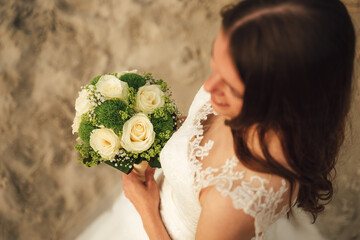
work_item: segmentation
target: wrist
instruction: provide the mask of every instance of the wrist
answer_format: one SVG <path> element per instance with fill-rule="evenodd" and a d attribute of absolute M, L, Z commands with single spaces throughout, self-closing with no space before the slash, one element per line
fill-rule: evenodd
<path fill-rule="evenodd" d="M 148 214 L 145 214 L 141 216 L 143 223 L 144 228 L 150 240 L 155 239 L 162 239 L 160 240 L 170 239 L 164 224 L 161 217 L 159 210 L 157 208 L 157 211 L 152 211 L 152 213 L 148 212 Z"/>
<path fill-rule="evenodd" d="M 145 229 L 148 228 L 152 228 L 158 226 L 160 222 L 162 225 L 162 221 L 160 213 L 158 209 L 152 211 L 148 211 L 142 214 L 141 213 L 141 218 Z"/>

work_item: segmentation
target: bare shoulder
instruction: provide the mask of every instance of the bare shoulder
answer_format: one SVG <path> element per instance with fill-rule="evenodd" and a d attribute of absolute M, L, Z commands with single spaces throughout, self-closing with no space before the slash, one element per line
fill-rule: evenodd
<path fill-rule="evenodd" d="M 229 197 L 225 197 L 214 188 L 208 188 L 202 202 L 202 210 L 199 221 L 196 235 L 196 239 L 235 239 L 250 240 L 255 235 L 254 218 L 244 212 L 243 210 L 234 208 L 232 199 Z"/>

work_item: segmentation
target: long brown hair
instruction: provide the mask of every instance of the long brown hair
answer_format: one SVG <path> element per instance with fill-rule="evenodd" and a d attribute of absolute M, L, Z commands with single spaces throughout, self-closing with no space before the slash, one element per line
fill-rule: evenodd
<path fill-rule="evenodd" d="M 229 37 L 230 52 L 239 74 L 245 86 L 244 101 L 242 111 L 238 116 L 227 123 L 232 129 L 236 153 L 241 162 L 253 170 L 276 174 L 290 181 L 290 192 L 293 192 L 295 181 L 300 186 L 296 204 L 312 214 L 315 222 L 318 213 L 324 210 L 324 205 L 330 201 L 333 195 L 333 186 L 334 168 L 338 152 L 344 138 L 345 120 L 350 104 L 355 43 L 354 28 L 345 6 L 338 0 L 246 0 L 222 10 L 222 28 Z M 275 131 L 280 138 L 286 159 L 293 172 L 281 165 L 269 152 L 264 136 L 270 130 Z M 265 159 L 257 158 L 249 149 L 247 138 L 250 127 L 255 125 Z"/>

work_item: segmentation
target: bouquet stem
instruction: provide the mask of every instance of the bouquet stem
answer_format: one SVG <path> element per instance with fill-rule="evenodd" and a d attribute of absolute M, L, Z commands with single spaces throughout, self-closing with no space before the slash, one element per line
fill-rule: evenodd
<path fill-rule="evenodd" d="M 147 161 L 143 161 L 139 164 L 134 164 L 133 166 L 133 170 L 134 172 L 137 176 L 140 181 L 145 182 L 145 174 L 146 170 L 149 165 Z"/>

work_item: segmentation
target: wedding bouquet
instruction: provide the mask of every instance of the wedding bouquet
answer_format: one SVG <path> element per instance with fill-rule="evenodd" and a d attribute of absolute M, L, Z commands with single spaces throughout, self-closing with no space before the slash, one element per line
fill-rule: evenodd
<path fill-rule="evenodd" d="M 165 81 L 153 78 L 152 73 L 138 74 L 136 70 L 97 76 L 87 85 L 81 88 L 75 103 L 76 115 L 72 126 L 73 134 L 78 133 L 78 144 L 74 147 L 82 155 L 78 160 L 88 167 L 95 166 L 103 162 L 112 166 L 126 173 L 131 172 L 135 165 L 145 161 L 152 167 L 160 167 L 159 154 L 167 141 L 176 129 L 181 120 L 179 112 L 174 103 L 170 98 L 171 94 Z"/>

